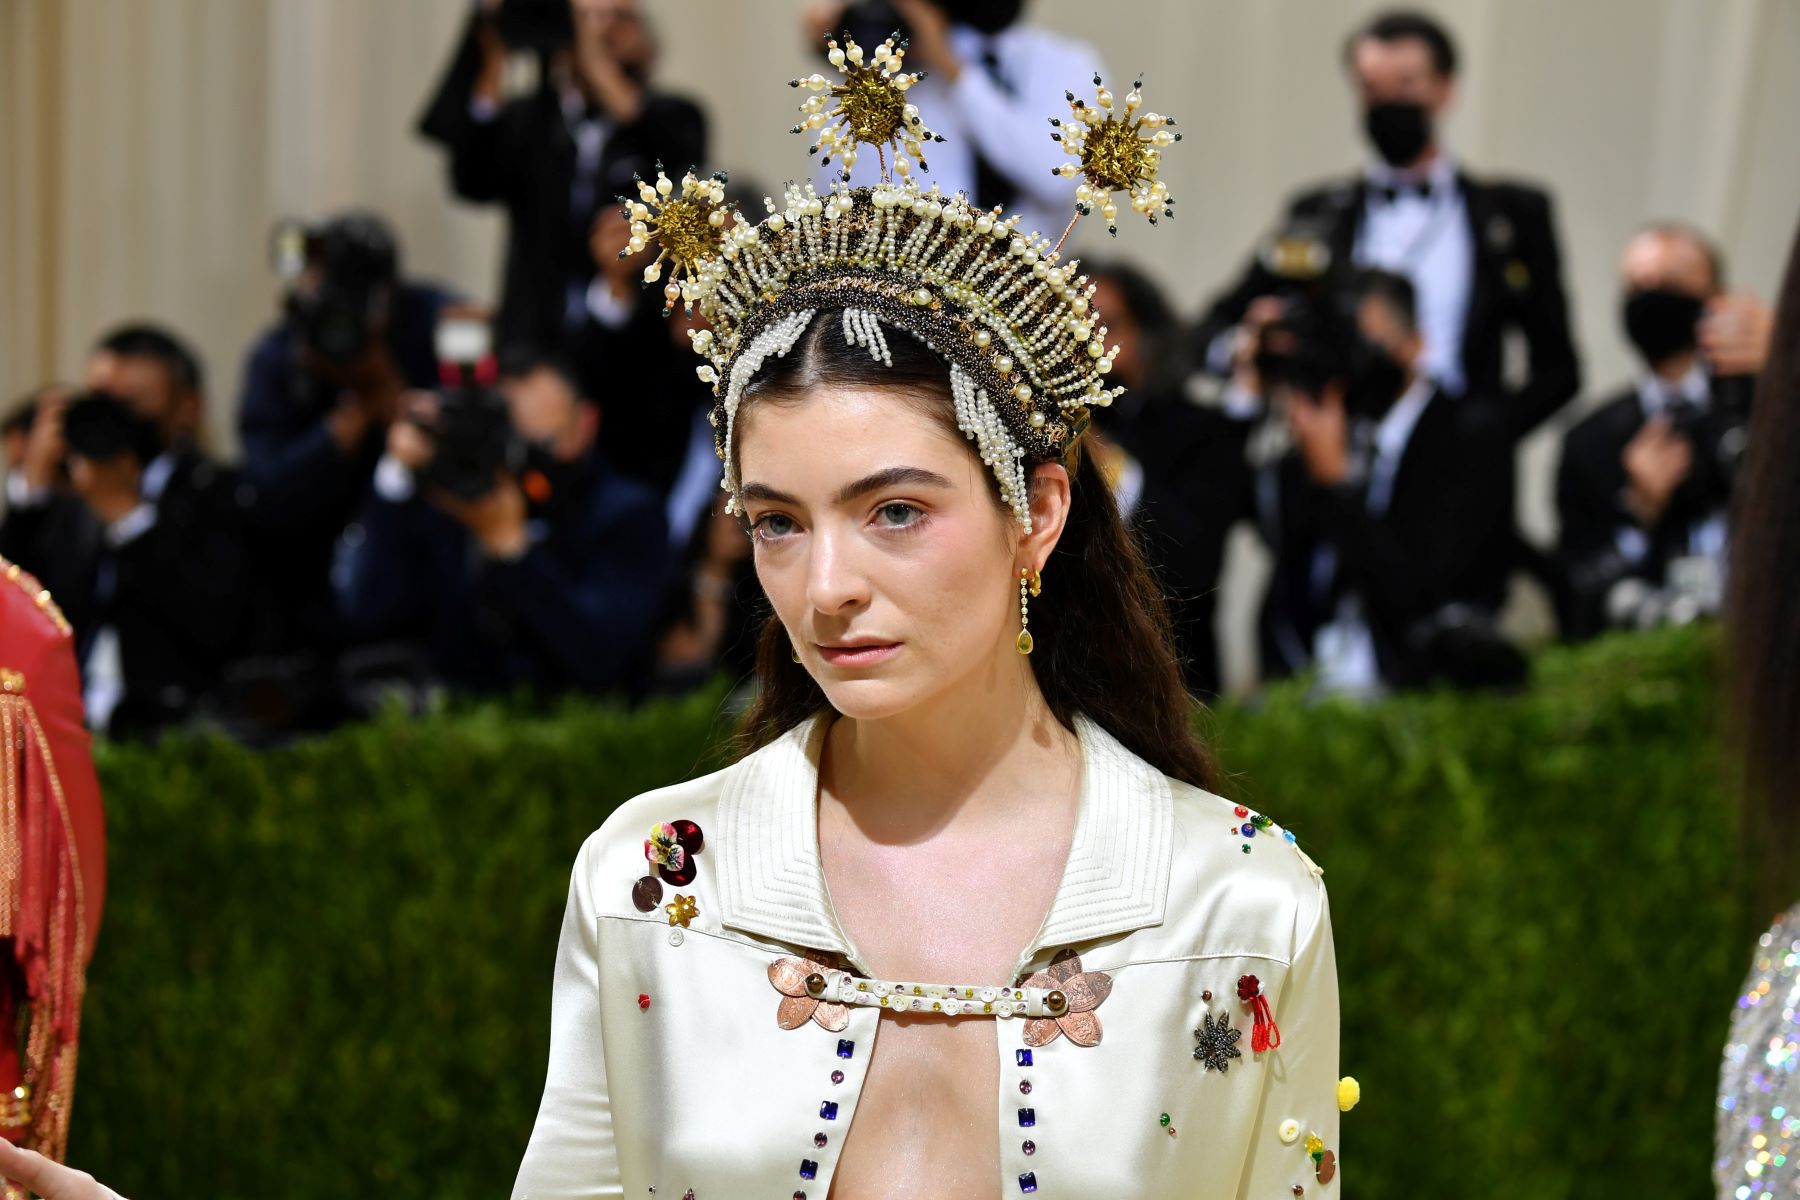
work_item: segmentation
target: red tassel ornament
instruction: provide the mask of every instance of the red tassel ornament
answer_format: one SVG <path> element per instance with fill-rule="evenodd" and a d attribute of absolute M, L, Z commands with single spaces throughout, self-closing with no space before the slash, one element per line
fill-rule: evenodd
<path fill-rule="evenodd" d="M 1252 1047 L 1253 1053 L 1262 1053 L 1281 1045 L 1281 1036 L 1279 1028 L 1274 1019 L 1270 1005 L 1257 977 L 1253 975 L 1244 975 L 1238 980 L 1238 994 L 1241 1001 L 1251 1006 L 1253 1016 Z"/>

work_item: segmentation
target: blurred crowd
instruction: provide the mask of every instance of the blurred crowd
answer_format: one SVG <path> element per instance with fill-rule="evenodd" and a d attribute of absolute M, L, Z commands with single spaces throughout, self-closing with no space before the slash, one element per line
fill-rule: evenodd
<path fill-rule="evenodd" d="M 377 213 L 345 212 L 275 230 L 270 253 L 283 282 L 282 307 L 248 349 L 233 399 L 241 461 L 217 462 L 202 434 L 209 376 L 178 332 L 148 321 L 104 332 L 80 381 L 46 384 L 6 414 L 0 551 L 51 588 L 76 630 L 90 723 L 120 737 L 198 721 L 259 742 L 316 730 L 396 702 L 420 707 L 444 692 L 651 697 L 750 672 L 761 601 L 741 523 L 725 513 L 688 316 L 649 287 L 616 200 L 637 177 L 728 164 L 699 106 L 658 81 L 658 33 L 634 0 L 491 0 L 476 7 L 417 126 L 442 152 L 451 193 L 506 214 L 505 266 L 491 305 L 408 274 L 397 232 Z M 1413 686 L 1516 687 L 1527 669 L 1500 616 L 1517 581 L 1536 581 L 1565 638 L 1709 617 L 1721 604 L 1734 481 L 1744 450 L 1752 381 L 1768 352 L 1769 315 L 1757 298 L 1730 290 L 1724 258 L 1705 231 L 1671 222 L 1620 230 L 1619 323 L 1637 362 L 1562 438 L 1555 544 L 1537 545 L 1516 527 L 1517 443 L 1583 395 L 1550 195 L 1464 164 L 1440 133 L 1459 75 L 1455 41 L 1429 17 L 1396 11 L 1349 31 L 1340 63 L 1369 144 L 1365 168 L 1296 196 L 1202 313 L 1182 313 L 1143 270 L 1088 258 L 1125 395 L 1095 417 L 1094 451 L 1168 591 L 1191 690 L 1204 697 L 1221 689 L 1216 611 L 1228 535 L 1244 522 L 1267 543 L 1273 563 L 1257 628 L 1261 678 L 1306 675 L 1320 694 L 1370 697 Z M 1072 83 L 1104 69 L 1090 47 L 1034 21 L 1022 0 L 820 0 L 795 37 L 845 30 L 867 44 L 899 27 L 928 78 L 911 96 L 946 143 L 932 152 L 933 181 L 1054 230 L 1073 201 L 1042 123 Z M 738 177 L 729 188 L 745 214 L 760 214 L 762 189 Z"/>

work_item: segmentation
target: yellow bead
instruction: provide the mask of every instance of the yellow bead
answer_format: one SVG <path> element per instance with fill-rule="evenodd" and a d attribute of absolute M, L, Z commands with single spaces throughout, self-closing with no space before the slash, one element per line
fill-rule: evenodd
<path fill-rule="evenodd" d="M 1029 631 L 1025 629 L 1021 629 L 1016 640 L 1017 651 L 1022 655 L 1029 655 L 1032 651 L 1035 644 Z"/>

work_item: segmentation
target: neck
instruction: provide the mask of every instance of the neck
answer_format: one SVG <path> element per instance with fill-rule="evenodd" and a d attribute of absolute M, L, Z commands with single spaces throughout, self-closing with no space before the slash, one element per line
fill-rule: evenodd
<path fill-rule="evenodd" d="M 828 732 L 820 774 L 821 789 L 873 840 L 893 844 L 914 844 L 956 827 L 959 833 L 1013 830 L 1022 822 L 1042 823 L 1065 803 L 1074 806 L 1079 762 L 1078 740 L 1050 714 L 1027 661 L 1008 646 L 1003 652 L 1013 661 L 990 664 L 970 674 L 960 687 L 891 717 L 839 719 Z"/>
<path fill-rule="evenodd" d="M 1425 175 L 1434 165 L 1441 154 L 1435 140 L 1429 143 L 1415 160 L 1398 169 L 1407 175 L 1416 176 Z"/>
<path fill-rule="evenodd" d="M 1698 350 L 1691 350 L 1651 365 L 1651 371 L 1656 377 L 1668 383 L 1675 383 L 1685 377 L 1698 361 Z"/>

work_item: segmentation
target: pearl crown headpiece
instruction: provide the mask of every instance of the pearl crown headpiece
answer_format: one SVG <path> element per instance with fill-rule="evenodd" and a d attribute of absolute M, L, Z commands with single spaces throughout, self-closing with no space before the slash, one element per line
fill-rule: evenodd
<path fill-rule="evenodd" d="M 913 160 L 925 171 L 924 144 L 944 140 L 929 131 L 905 94 L 923 75 L 904 71 L 905 43 L 890 37 L 865 62 L 863 49 L 847 37 L 828 44 L 828 60 L 845 78 L 838 85 L 817 74 L 790 83 L 811 93 L 792 132 L 817 132 L 813 152 L 837 158 L 846 178 L 861 145 L 873 146 L 883 162 L 882 182 L 854 189 L 838 181 L 822 196 L 812 184 L 789 184 L 760 224 L 728 218 L 722 177 L 640 180 L 638 199 L 621 198 L 632 230 L 626 254 L 661 247 L 644 280 L 658 281 L 665 259 L 673 264 L 664 297 L 698 307 L 708 326 L 690 335 L 716 399 L 710 417 L 731 511 L 739 484 L 732 448 L 736 414 L 746 386 L 771 355 L 786 355 L 820 311 L 841 310 L 847 341 L 868 348 L 873 364 L 890 360 L 882 323 L 903 328 L 948 361 L 957 422 L 997 478 L 1002 497 L 1028 533 L 1027 467 L 1066 460 L 1095 407 L 1107 405 L 1121 390 L 1104 384 L 1116 353 L 1091 305 L 1095 286 L 1059 253 L 1076 220 L 1096 207 L 1116 235 L 1115 191 L 1127 191 L 1132 206 L 1151 220 L 1174 215 L 1166 185 L 1157 179 L 1161 150 L 1178 139 L 1171 118 L 1140 112 L 1141 82 L 1119 103 L 1095 75 L 1096 102 L 1089 105 L 1068 92 L 1071 119 L 1052 119 L 1052 136 L 1075 158 L 1055 169 L 1064 178 L 1079 178 L 1074 219 L 1054 246 L 1038 232 L 1020 233 L 1017 216 L 979 209 L 965 196 L 923 190 L 910 179 Z"/>

